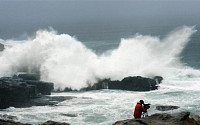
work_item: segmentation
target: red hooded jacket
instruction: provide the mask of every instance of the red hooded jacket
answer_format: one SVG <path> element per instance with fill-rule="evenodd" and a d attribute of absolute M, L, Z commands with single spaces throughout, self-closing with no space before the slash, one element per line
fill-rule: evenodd
<path fill-rule="evenodd" d="M 134 115 L 135 119 L 137 118 L 141 118 L 142 112 L 146 112 L 147 110 L 144 108 L 143 108 L 142 104 L 138 102 L 135 107 Z"/>

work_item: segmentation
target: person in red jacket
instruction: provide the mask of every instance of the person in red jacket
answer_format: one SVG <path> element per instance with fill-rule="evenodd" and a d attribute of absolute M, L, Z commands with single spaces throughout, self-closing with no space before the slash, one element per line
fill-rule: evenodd
<path fill-rule="evenodd" d="M 145 101 L 141 100 L 138 102 L 137 103 L 135 107 L 134 114 L 135 119 L 140 118 L 141 118 L 142 112 L 147 112 L 147 108 L 146 110 L 143 106 L 144 102 Z"/>

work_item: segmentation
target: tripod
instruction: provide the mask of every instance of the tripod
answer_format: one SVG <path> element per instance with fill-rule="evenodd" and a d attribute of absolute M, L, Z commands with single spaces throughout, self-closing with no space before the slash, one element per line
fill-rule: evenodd
<path fill-rule="evenodd" d="M 148 117 L 148 112 L 146 111 L 147 112 L 142 112 L 142 118 L 144 118 Z"/>

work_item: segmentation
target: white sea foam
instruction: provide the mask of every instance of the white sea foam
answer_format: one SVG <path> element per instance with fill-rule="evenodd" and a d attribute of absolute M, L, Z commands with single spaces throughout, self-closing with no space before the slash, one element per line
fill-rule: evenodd
<path fill-rule="evenodd" d="M 0 76 L 9 76 L 22 71 L 31 73 L 40 72 L 42 80 L 54 82 L 57 88 L 71 87 L 74 89 L 79 89 L 86 86 L 88 82 L 92 83 L 96 81 L 96 78 L 110 78 L 114 80 L 121 80 L 123 77 L 140 75 L 150 77 L 150 76 L 159 75 L 169 79 L 172 78 L 183 78 L 191 76 L 194 77 L 199 76 L 200 72 L 189 67 L 184 66 L 180 61 L 179 56 L 183 49 L 189 41 L 192 34 L 196 31 L 194 27 L 183 26 L 168 34 L 166 38 L 162 39 L 154 36 L 145 36 L 138 34 L 131 38 L 127 39 L 122 39 L 120 45 L 108 54 L 98 55 L 84 45 L 76 39 L 66 34 L 58 34 L 52 31 L 42 30 L 37 31 L 35 37 L 23 41 L 5 40 L 4 44 L 8 45 L 4 51 L 0 53 Z"/>
<path fill-rule="evenodd" d="M 18 121 L 26 123 L 36 124 L 40 124 L 48 120 L 51 120 L 61 122 L 66 122 L 75 125 L 79 124 L 84 125 L 99 125 L 99 124 L 103 125 L 112 124 L 117 121 L 122 120 L 129 119 L 133 118 L 134 107 L 138 100 L 143 99 L 146 103 L 150 103 L 152 107 L 148 110 L 148 114 L 151 115 L 157 113 L 164 113 L 164 112 L 156 110 L 156 105 L 175 105 L 180 107 L 179 109 L 175 110 L 166 111 L 166 113 L 188 112 L 188 111 L 194 114 L 200 115 L 199 101 L 200 97 L 199 98 L 200 91 L 177 91 L 159 90 L 147 92 L 120 91 L 118 90 L 100 90 L 98 91 L 83 92 L 61 93 L 52 93 L 51 97 L 52 96 L 73 96 L 77 97 L 70 100 L 63 101 L 56 106 L 35 106 L 27 108 L 10 108 L 0 112 L 1 113 L 10 115 L 17 116 Z M 67 114 L 71 114 L 77 117 L 73 117 L 67 116 Z"/>

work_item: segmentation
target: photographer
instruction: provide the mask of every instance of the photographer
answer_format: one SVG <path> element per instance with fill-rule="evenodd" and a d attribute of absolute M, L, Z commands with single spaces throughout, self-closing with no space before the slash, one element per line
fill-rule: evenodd
<path fill-rule="evenodd" d="M 134 114 L 135 119 L 140 118 L 141 118 L 141 116 L 143 112 L 147 112 L 147 108 L 148 109 L 151 107 L 149 105 L 151 104 L 144 104 L 144 102 L 145 101 L 141 100 L 138 102 L 137 103 L 135 107 Z"/>

